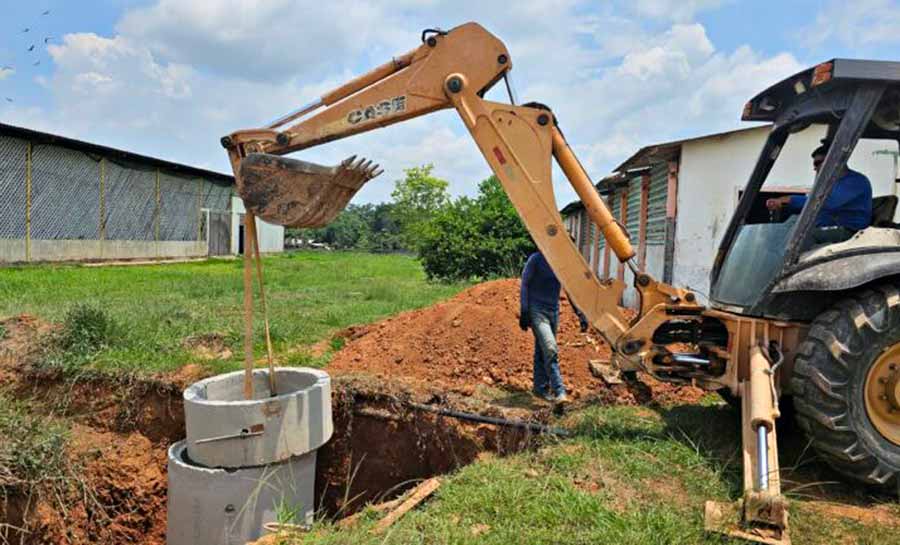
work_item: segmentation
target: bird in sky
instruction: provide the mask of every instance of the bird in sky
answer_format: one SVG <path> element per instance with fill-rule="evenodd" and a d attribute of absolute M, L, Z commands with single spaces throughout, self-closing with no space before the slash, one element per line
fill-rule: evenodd
<path fill-rule="evenodd" d="M 14 102 L 12 98 L 8 97 L 5 97 L 6 101 L 11 103 Z"/>
<path fill-rule="evenodd" d="M 48 44 L 53 38 L 52 36 L 50 37 L 45 37 L 44 40 L 44 44 Z"/>
<path fill-rule="evenodd" d="M 49 10 L 47 10 L 43 12 L 42 15 L 45 16 L 49 15 L 52 12 Z"/>
<path fill-rule="evenodd" d="M 8 65 L 5 65 L 0 68 L 0 71 L 6 71 L 13 70 L 13 67 Z"/>
<path fill-rule="evenodd" d="M 34 50 L 35 46 L 33 43 L 32 45 L 26 50 L 30 52 Z"/>
<path fill-rule="evenodd" d="M 41 61 L 39 60 L 34 63 L 33 62 L 33 66 L 37 66 L 41 64 Z"/>

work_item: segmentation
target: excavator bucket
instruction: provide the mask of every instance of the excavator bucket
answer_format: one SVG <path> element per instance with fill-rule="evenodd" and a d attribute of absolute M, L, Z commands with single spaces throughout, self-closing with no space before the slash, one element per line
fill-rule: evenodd
<path fill-rule="evenodd" d="M 369 161 L 352 156 L 333 168 L 275 155 L 254 153 L 243 158 L 240 163 L 238 189 L 247 210 L 267 222 L 290 227 L 321 227 L 332 221 L 364 184 L 382 172 L 378 166 Z"/>

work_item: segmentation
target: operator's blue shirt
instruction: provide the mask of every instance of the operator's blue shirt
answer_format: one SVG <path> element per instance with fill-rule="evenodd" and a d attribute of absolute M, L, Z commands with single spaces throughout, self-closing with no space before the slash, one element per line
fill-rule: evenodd
<path fill-rule="evenodd" d="M 866 176 L 856 171 L 848 169 L 847 173 L 838 179 L 819 214 L 816 223 L 816 227 L 840 226 L 853 230 L 865 229 L 870 225 L 872 213 L 872 190 L 870 182 Z M 792 213 L 799 213 L 807 201 L 807 195 L 792 195 L 786 209 Z"/>
<path fill-rule="evenodd" d="M 558 309 L 561 285 L 557 278 L 544 257 L 540 252 L 535 252 L 528 257 L 522 274 L 520 292 L 520 306 L 523 316 L 531 304 L 535 304 L 552 309 Z"/>

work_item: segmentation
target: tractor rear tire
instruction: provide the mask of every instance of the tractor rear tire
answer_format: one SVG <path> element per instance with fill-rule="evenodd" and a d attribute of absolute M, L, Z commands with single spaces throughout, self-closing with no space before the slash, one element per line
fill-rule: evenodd
<path fill-rule="evenodd" d="M 806 338 L 800 345 L 791 380 L 797 423 L 804 430 L 818 454 L 836 470 L 847 477 L 866 484 L 896 490 L 900 473 L 900 444 L 888 438 L 893 428 L 886 433 L 880 432 L 877 426 L 893 426 L 900 413 L 889 406 L 885 409 L 891 412 L 889 419 L 873 420 L 867 402 L 872 380 L 884 380 L 871 377 L 874 369 L 887 369 L 886 357 L 892 362 L 900 346 L 900 290 L 893 283 L 886 283 L 853 294 L 840 300 L 815 319 Z M 891 365 L 891 370 L 900 365 L 900 358 Z"/>

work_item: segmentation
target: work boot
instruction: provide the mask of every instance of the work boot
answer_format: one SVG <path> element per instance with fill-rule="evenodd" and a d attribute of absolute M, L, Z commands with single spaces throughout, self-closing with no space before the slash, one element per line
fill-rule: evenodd
<path fill-rule="evenodd" d="M 555 396 L 547 391 L 541 392 L 535 390 L 531 390 L 532 395 L 540 399 L 548 402 L 552 402 L 555 400 Z"/>
<path fill-rule="evenodd" d="M 551 398 L 551 399 L 555 404 L 560 405 L 568 404 L 570 401 L 565 392 L 563 392 Z"/>

